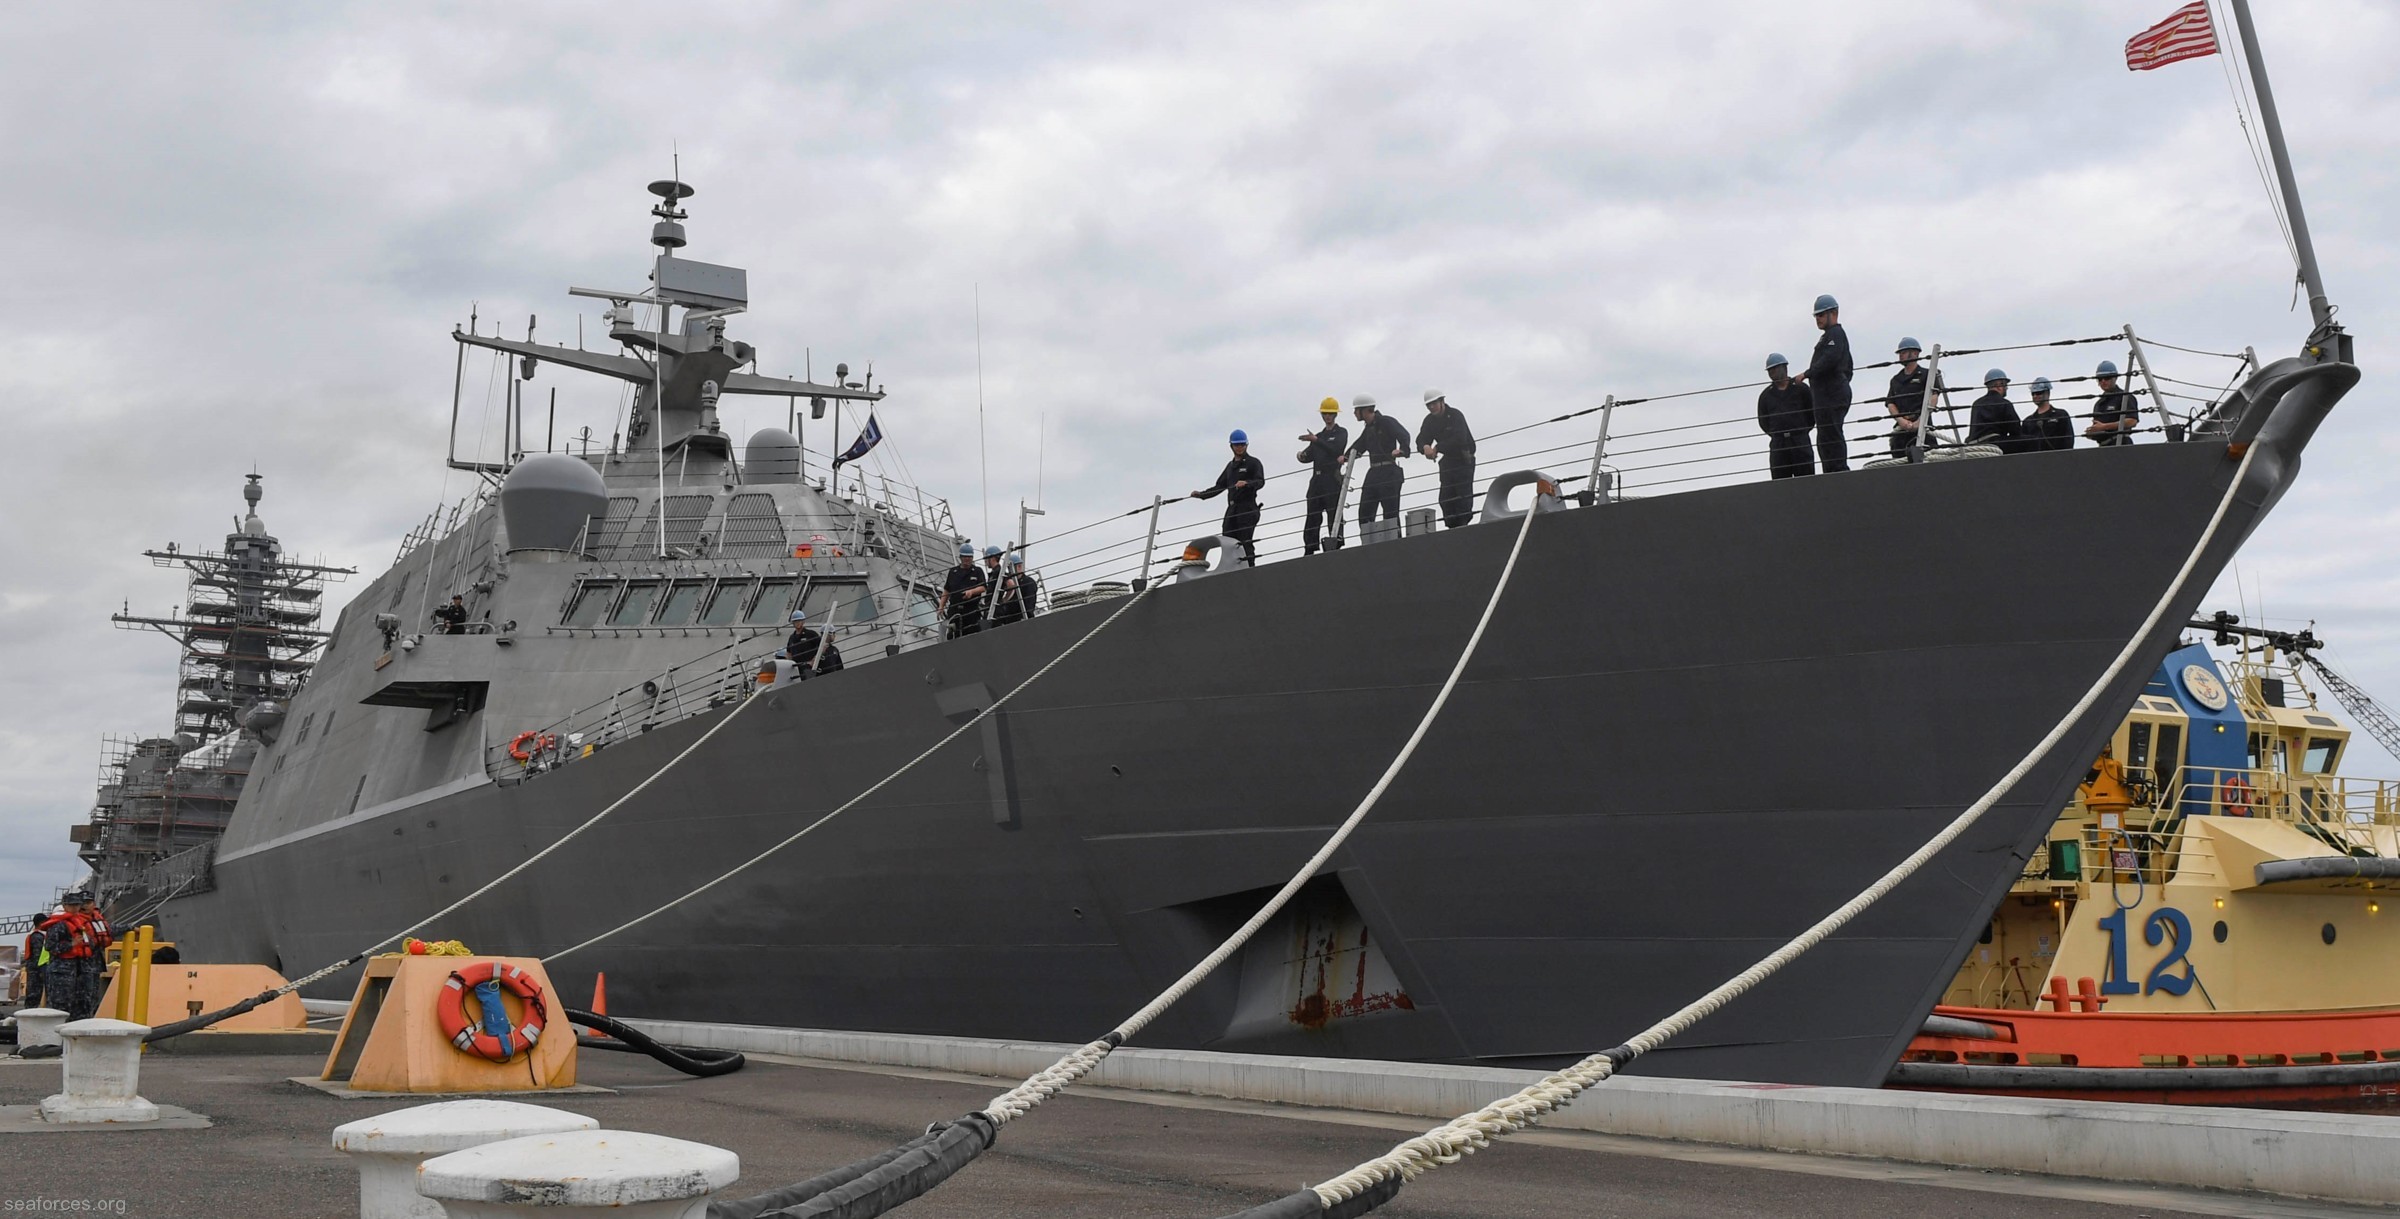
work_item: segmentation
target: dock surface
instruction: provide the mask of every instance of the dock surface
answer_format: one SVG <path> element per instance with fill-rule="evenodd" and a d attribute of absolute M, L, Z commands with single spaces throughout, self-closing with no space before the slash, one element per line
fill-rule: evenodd
<path fill-rule="evenodd" d="M 1570 1131 L 1534 1131 L 1422 1179 L 1377 1214 L 1409 1219 L 1557 1216 L 1656 1217 L 1800 1216 L 1921 1218 L 1930 1214 L 2032 1217 L 2355 1216 L 2393 1212 L 2234 1195 L 1720 1148 Z M 946 1186 L 898 1212 L 923 1219 L 1121 1219 L 1131 1215 L 1211 1219 L 1293 1190 L 1379 1152 L 1427 1124 L 1415 1118 L 1092 1088 L 1065 1094 L 1006 1130 L 997 1146 Z M 96 1212 L 140 1217 L 335 1216 L 356 1214 L 356 1172 L 328 1143 L 334 1126 L 406 1104 L 333 1098 L 288 1081 L 322 1065 L 314 1056 L 150 1057 L 142 1064 L 142 1094 L 211 1117 L 211 1129 L 27 1135 L 5 1141 L 11 1199 L 89 1199 Z M 776 1187 L 892 1145 L 934 1122 L 984 1105 L 1004 1084 L 932 1071 L 760 1059 L 728 1078 L 691 1080 L 634 1055 L 584 1052 L 581 1081 L 615 1091 L 537 1099 L 597 1119 L 604 1127 L 652 1132 L 722 1146 L 741 1155 L 743 1176 L 732 1197 Z M 58 1085 L 55 1063 L 0 1067 L 0 1105 L 33 1104 Z"/>

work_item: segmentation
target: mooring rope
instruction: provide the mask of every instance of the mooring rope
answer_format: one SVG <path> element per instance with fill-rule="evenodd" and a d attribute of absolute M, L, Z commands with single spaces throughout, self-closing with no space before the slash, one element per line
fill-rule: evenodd
<path fill-rule="evenodd" d="M 300 978 L 223 1008 L 150 1030 L 144 1041 L 156 1041 L 204 1028 L 320 981 L 366 960 L 371 955 L 452 914 L 519 875 L 609 817 L 695 753 L 758 699 L 755 694 L 743 700 L 671 759 L 588 820 L 477 889 L 431 915 L 363 949 Z M 542 960 L 554 961 L 634 927 L 710 889 L 772 855 L 877 792 L 977 724 L 1058 665 L 1159 586 L 1153 582 L 1023 682 L 903 766 L 841 806 L 730 871 L 645 914 Z"/>
<path fill-rule="evenodd" d="M 635 918 L 574 945 L 541 958 L 546 963 L 553 962 L 620 934 L 708 891 L 757 865 L 879 792 L 993 714 L 1081 648 L 1165 582 L 1155 580 L 1130 597 L 1111 614 L 1041 668 L 944 737 L 865 790 L 785 838 L 707 882 Z"/>
<path fill-rule="evenodd" d="M 1251 918 L 1179 979 L 1103 1037 L 1073 1051 L 994 1100 L 981 1112 L 997 1126 L 1005 1125 L 1071 1085 L 1183 997 L 1252 938 L 1323 867 L 1373 809 L 1412 757 L 1443 709 L 1480 644 L 1510 582 L 1537 510 L 1530 505 L 1489 598 L 1453 667 L 1410 735 L 1376 782 L 1322 845 Z"/>
<path fill-rule="evenodd" d="M 804 1181 L 746 1199 L 714 1201 L 709 1206 L 710 1219 L 858 1219 L 881 1214 L 935 1188 L 994 1144 L 1001 1126 L 1021 1116 L 1081 1078 L 1231 957 L 1303 887 L 1344 843 L 1382 797 L 1415 752 L 1456 687 L 1485 634 L 1516 567 L 1538 505 L 1527 510 L 1491 594 L 1461 652 L 1425 713 L 1374 785 L 1308 861 L 1249 920 L 1174 983 L 1099 1040 L 1076 1049 L 991 1102 L 985 1109 L 933 1127 L 909 1142 Z"/>
<path fill-rule="evenodd" d="M 231 1006 L 154 1028 L 144 1037 L 145 1042 L 156 1041 L 204 1028 L 331 976 L 366 960 L 369 956 L 435 923 L 511 880 L 578 837 L 620 809 L 693 754 L 742 713 L 753 700 L 745 699 L 666 763 L 592 817 L 490 881 L 437 912 L 361 950 L 298 979 L 243 1000 Z"/>
<path fill-rule="evenodd" d="M 2247 448 L 2217 508 L 2173 580 L 2109 665 L 2073 705 L 2015 765 L 1943 829 L 1873 883 L 1773 953 L 1619 1045 L 1586 1058 L 1519 1091 L 1401 1143 L 1382 1156 L 1366 1161 L 1299 1194 L 1235 1215 L 1231 1219 L 1310 1214 L 1353 1216 L 1365 1213 L 1397 1193 L 1399 1185 L 1442 1165 L 1455 1163 L 1501 1137 L 1524 1130 L 1635 1060 L 1709 1016 L 1818 944 L 1916 872 L 1964 832 L 2030 772 L 2096 704 L 2103 692 L 2120 676 L 2181 593 L 2222 525 L 2243 483 L 2256 448 Z M 1316 1210 L 1296 1211 L 1290 1203 L 1314 1195 Z"/>

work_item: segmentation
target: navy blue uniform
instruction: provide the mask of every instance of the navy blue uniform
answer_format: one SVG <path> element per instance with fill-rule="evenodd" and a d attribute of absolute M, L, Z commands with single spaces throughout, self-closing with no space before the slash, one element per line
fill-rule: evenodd
<path fill-rule="evenodd" d="M 2020 433 L 2018 414 L 2014 404 L 2001 393 L 1988 391 L 1972 403 L 1968 443 L 1996 444 L 2004 452 L 2016 452 L 2020 450 L 2018 438 Z"/>
<path fill-rule="evenodd" d="M 825 673 L 836 672 L 844 667 L 838 648 L 826 641 L 818 631 L 803 625 L 793 631 L 787 640 L 784 651 L 785 657 L 797 663 L 804 677 L 812 672 Z"/>
<path fill-rule="evenodd" d="M 1254 563 L 1255 555 L 1252 538 L 1260 517 L 1258 493 L 1265 480 L 1263 465 L 1255 456 L 1244 453 L 1230 459 L 1215 484 L 1196 493 L 1199 498 L 1206 499 L 1227 493 L 1228 499 L 1221 533 L 1241 544 L 1245 562 Z"/>
<path fill-rule="evenodd" d="M 1913 370 L 1903 367 L 1892 374 L 1885 402 L 1888 406 L 1896 407 L 1901 418 L 1917 421 L 1924 406 L 1929 370 L 1921 364 Z M 1916 433 L 1896 426 L 1889 437 L 1889 448 L 1892 456 L 1904 456 L 1912 446 Z M 1936 443 L 1936 435 L 1927 430 L 1924 434 L 1925 447 L 1932 448 Z M 1934 397 L 1937 404 L 1941 399 L 1942 384 L 1937 377 L 1934 381 Z"/>
<path fill-rule="evenodd" d="M 2128 425 L 2127 430 L 2103 433 L 2093 438 L 2097 444 L 2104 446 L 2124 445 L 2133 443 L 2130 426 L 2138 417 L 2138 406 L 2133 395 L 2122 388 L 2104 390 L 2096 401 L 2092 418 L 2094 423 L 2120 423 Z"/>
<path fill-rule="evenodd" d="M 2046 410 L 2036 410 L 2028 414 L 2019 424 L 2020 451 L 2046 451 L 2071 449 L 2075 440 L 2071 416 L 2065 411 L 2053 407 Z"/>
<path fill-rule="evenodd" d="M 1460 411 L 1446 405 L 1440 413 L 1429 411 L 1416 436 L 1416 443 L 1420 449 L 1429 444 L 1437 449 L 1439 477 L 1438 503 L 1446 527 L 1459 528 L 1471 523 L 1473 512 L 1472 500 L 1475 464 L 1475 440 Z"/>
<path fill-rule="evenodd" d="M 1340 548 L 1342 541 L 1337 514 L 1341 483 L 1341 458 L 1348 444 L 1348 431 L 1336 422 L 1328 421 L 1323 429 L 1313 435 L 1298 457 L 1301 463 L 1311 465 L 1312 471 L 1306 494 L 1306 517 L 1303 529 L 1304 555 L 1318 552 L 1324 531 L 1332 535 L 1321 542 L 1324 549 Z"/>
<path fill-rule="evenodd" d="M 972 592 L 986 588 L 987 582 L 982 568 L 969 564 L 951 568 L 945 580 L 945 613 L 949 623 L 948 634 L 953 638 L 977 631 L 980 627 L 983 614 L 983 597 Z"/>
<path fill-rule="evenodd" d="M 1379 413 L 1363 425 L 1359 438 L 1350 448 L 1351 455 L 1365 455 L 1371 465 L 1362 483 L 1358 520 L 1362 528 L 1375 519 L 1379 507 L 1384 519 L 1397 520 L 1399 503 L 1405 476 L 1398 463 L 1408 449 L 1410 438 L 1405 427 L 1386 415 Z"/>
<path fill-rule="evenodd" d="M 1845 471 L 1849 468 L 1843 425 L 1852 402 L 1853 361 L 1845 330 L 1837 323 L 1824 329 L 1813 351 L 1806 379 L 1812 397 L 1817 452 L 1823 472 Z"/>
<path fill-rule="evenodd" d="M 995 627 L 1024 620 L 1034 616 L 1039 584 L 1032 575 L 1024 573 L 1004 575 L 993 595 L 995 599 L 989 614 L 989 623 Z"/>
<path fill-rule="evenodd" d="M 1769 438 L 1769 458 L 1771 477 L 1779 479 L 1814 474 L 1814 468 L 1809 449 L 1809 433 L 1813 420 L 1813 398 L 1807 386 L 1797 381 L 1788 381 L 1781 389 L 1771 384 L 1761 390 L 1757 404 L 1759 427 Z"/>

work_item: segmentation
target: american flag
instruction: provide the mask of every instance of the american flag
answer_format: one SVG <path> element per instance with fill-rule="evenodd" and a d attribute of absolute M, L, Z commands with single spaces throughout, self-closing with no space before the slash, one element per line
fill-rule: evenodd
<path fill-rule="evenodd" d="M 2138 71 L 2154 69 L 2174 63 L 2217 53 L 2218 45 L 2206 0 L 2195 0 L 2177 10 L 2168 18 L 2130 39 L 2125 48 L 2128 70 Z"/>

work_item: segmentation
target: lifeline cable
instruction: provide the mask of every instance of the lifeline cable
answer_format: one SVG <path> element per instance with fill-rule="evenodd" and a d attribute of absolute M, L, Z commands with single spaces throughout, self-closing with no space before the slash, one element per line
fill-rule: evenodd
<path fill-rule="evenodd" d="M 1501 1137 L 1525 1129 L 1638 1058 L 1707 1017 L 1831 935 L 1918 870 L 1971 826 L 2057 745 L 2124 670 L 2187 584 L 2243 485 L 2256 447 L 2247 447 L 2212 518 L 2153 608 L 2100 676 L 2025 756 L 1944 828 L 1865 889 L 1765 958 L 1619 1045 L 1593 1055 L 1526 1088 L 1401 1143 L 1385 1154 L 1306 1190 L 1235 1214 L 1226 1219 L 1299 1219 L 1318 1216 L 1349 1218 L 1366 1213 L 1397 1194 L 1402 1184 L 1440 1165 L 1455 1163 Z"/>
<path fill-rule="evenodd" d="M 1459 657 L 1406 742 L 1359 804 L 1281 889 L 1242 926 L 1177 981 L 1103 1037 L 1073 1051 L 991 1102 L 985 1109 L 933 1127 L 910 1142 L 795 1185 L 745 1200 L 711 1203 L 710 1219 L 868 1219 L 921 1195 L 942 1183 L 995 1142 L 999 1128 L 1072 1084 L 1178 1000 L 1238 950 L 1296 894 L 1336 852 L 1385 793 L 1426 736 L 1476 652 L 1515 569 L 1537 508 L 1529 506 L 1490 596 Z"/>

